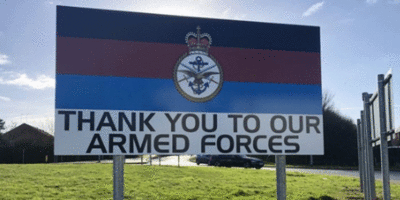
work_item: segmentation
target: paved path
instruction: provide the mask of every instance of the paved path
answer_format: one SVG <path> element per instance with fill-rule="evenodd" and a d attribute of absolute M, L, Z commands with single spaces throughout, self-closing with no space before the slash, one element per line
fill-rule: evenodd
<path fill-rule="evenodd" d="M 314 174 L 318 174 L 331 175 L 340 176 L 359 177 L 358 170 L 344 170 L 312 169 L 290 168 L 285 169 L 289 172 L 297 172 Z M 178 156 L 170 156 L 166 157 L 161 157 L 161 165 L 173 165 L 178 166 Z M 193 156 L 185 155 L 180 156 L 179 165 L 182 166 L 198 166 L 197 164 L 189 161 L 189 159 Z M 400 183 L 400 172 L 390 172 L 390 179 L 392 183 Z M 126 159 L 126 163 L 137 164 L 141 164 L 141 158 L 137 158 L 135 159 Z M 382 180 L 382 176 L 380 171 L 375 171 L 375 178 L 378 182 Z M 159 158 L 152 158 L 152 165 L 160 165 Z M 275 167 L 265 167 L 261 169 L 268 170 L 275 170 Z M 144 159 L 146 165 L 150 165 L 148 159 Z M 198 165 L 201 166 L 208 166 L 206 165 Z"/>
<path fill-rule="evenodd" d="M 292 168 L 288 168 L 287 171 L 301 172 L 304 173 L 320 174 L 331 175 L 342 176 L 359 177 L 359 173 L 358 170 L 336 170 L 316 169 L 306 169 Z M 400 172 L 392 172 L 394 171 L 390 172 L 390 177 L 391 183 L 400 183 Z M 382 175 L 381 171 L 375 171 L 375 179 L 381 181 L 382 181 Z"/>
<path fill-rule="evenodd" d="M 197 164 L 189 161 L 190 157 L 193 157 L 189 155 L 182 155 L 180 156 L 179 157 L 179 162 L 178 160 L 178 156 L 170 156 L 158 158 L 152 158 L 151 164 L 154 165 L 160 165 L 159 159 L 160 161 L 161 159 L 161 165 L 173 165 L 178 166 L 178 162 L 180 166 L 197 166 Z M 140 158 L 130 159 L 126 159 L 125 163 L 132 164 L 140 164 L 141 162 L 141 158 L 139 157 Z M 146 159 L 143 159 L 146 165 L 150 165 L 150 162 L 148 158 L 144 158 Z"/>
<path fill-rule="evenodd" d="M 289 172 L 297 172 L 315 174 L 331 175 L 338 176 L 343 176 L 354 177 L 358 178 L 359 176 L 358 170 L 344 170 L 312 169 L 290 168 L 285 169 Z M 199 165 L 193 162 L 188 161 L 193 156 L 187 155 L 179 156 L 179 166 L 192 166 L 209 167 L 203 164 Z M 169 156 L 165 157 L 160 157 L 161 165 L 167 165 L 178 166 L 178 156 Z M 141 164 L 150 165 L 149 158 L 144 158 L 142 163 L 141 157 L 133 159 L 126 159 L 125 162 L 127 164 Z M 391 184 L 392 183 L 400 184 L 400 172 L 396 172 L 392 171 L 390 175 Z M 382 181 L 382 176 L 380 171 L 375 171 L 375 179 L 378 181 Z M 152 165 L 160 165 L 159 158 L 153 158 L 151 164 Z M 275 167 L 264 167 L 261 169 L 268 170 L 275 170 Z M 112 160 L 102 160 L 101 163 L 112 163 Z M 87 161 L 85 162 L 74 162 L 77 163 L 95 163 L 92 161 Z"/>

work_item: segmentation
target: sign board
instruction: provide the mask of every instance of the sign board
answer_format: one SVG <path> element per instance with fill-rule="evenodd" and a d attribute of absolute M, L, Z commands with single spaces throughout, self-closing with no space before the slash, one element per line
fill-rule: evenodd
<path fill-rule="evenodd" d="M 324 151 L 323 144 L 320 50 L 320 29 L 316 27 L 175 16 L 57 6 L 57 37 L 55 135 L 55 155 L 187 154 L 260 154 L 283 155 L 322 155 Z"/>

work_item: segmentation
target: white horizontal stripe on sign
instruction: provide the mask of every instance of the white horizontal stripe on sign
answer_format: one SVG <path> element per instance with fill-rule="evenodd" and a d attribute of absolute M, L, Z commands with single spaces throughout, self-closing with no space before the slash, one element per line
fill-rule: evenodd
<path fill-rule="evenodd" d="M 163 112 L 115 110 L 88 110 L 66 109 L 56 109 L 55 150 L 55 155 L 119 155 L 124 154 L 129 155 L 158 154 L 162 155 L 171 154 L 230 154 L 311 155 L 320 155 L 324 154 L 323 143 L 323 126 L 322 115 L 278 114 L 219 113 Z"/>

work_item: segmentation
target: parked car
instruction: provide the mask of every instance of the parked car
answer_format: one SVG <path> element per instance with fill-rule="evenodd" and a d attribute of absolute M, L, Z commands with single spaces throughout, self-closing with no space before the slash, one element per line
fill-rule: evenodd
<path fill-rule="evenodd" d="M 265 163 L 261 160 L 256 158 L 250 157 L 243 155 L 214 155 L 210 157 L 209 165 L 220 166 L 224 166 L 229 167 L 233 166 L 249 168 L 252 167 L 259 169 L 263 167 Z"/>
<path fill-rule="evenodd" d="M 200 163 L 209 164 L 210 159 L 211 155 L 200 155 L 200 154 L 196 156 L 196 161 L 197 165 L 202 164 Z"/>

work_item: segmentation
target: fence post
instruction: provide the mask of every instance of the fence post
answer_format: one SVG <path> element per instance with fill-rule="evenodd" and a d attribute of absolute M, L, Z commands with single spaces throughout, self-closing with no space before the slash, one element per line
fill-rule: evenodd
<path fill-rule="evenodd" d="M 368 175 L 367 173 L 369 184 L 370 192 L 370 196 L 371 200 L 376 198 L 375 185 L 375 174 L 374 165 L 373 154 L 372 145 L 371 140 L 372 142 L 371 135 L 371 125 L 370 104 L 370 95 L 367 93 L 363 93 L 364 108 L 364 112 L 365 124 L 364 132 L 366 139 L 366 148 L 367 156 L 366 158 L 367 162 L 367 166 L 369 173 Z"/>
<path fill-rule="evenodd" d="M 359 170 L 360 184 L 360 191 L 363 192 L 364 170 L 362 154 L 362 150 L 361 135 L 361 120 L 359 119 L 357 119 L 357 136 L 358 154 L 358 166 Z"/>
<path fill-rule="evenodd" d="M 363 170 L 364 173 L 362 174 L 364 175 L 363 180 L 364 198 L 368 200 L 370 200 L 370 191 L 369 172 L 367 154 L 367 143 L 365 131 L 365 118 L 364 111 L 361 111 L 361 140 L 362 146 Z"/>
<path fill-rule="evenodd" d="M 389 200 L 390 198 L 390 185 L 389 168 L 388 149 L 387 136 L 386 123 L 385 102 L 384 81 L 384 75 L 379 73 L 378 78 L 378 93 L 379 101 L 380 133 L 381 131 L 380 139 L 381 143 L 380 147 L 381 155 L 381 169 L 382 173 L 383 191 L 383 196 L 384 200 Z"/>

